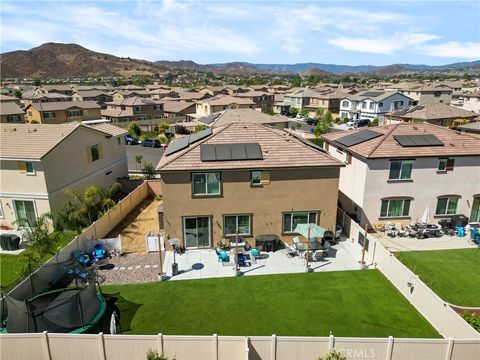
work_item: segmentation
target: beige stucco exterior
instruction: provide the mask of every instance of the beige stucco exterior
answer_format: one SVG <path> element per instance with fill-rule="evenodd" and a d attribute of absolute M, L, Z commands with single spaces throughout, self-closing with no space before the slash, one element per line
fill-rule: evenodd
<path fill-rule="evenodd" d="M 192 197 L 191 172 L 161 172 L 163 197 L 165 233 L 167 238 L 184 240 L 183 229 L 183 216 L 208 216 L 211 220 L 211 229 L 210 246 L 216 246 L 217 242 L 224 237 L 223 226 L 223 215 L 230 215 L 251 214 L 251 236 L 244 237 L 251 245 L 255 245 L 255 236 L 263 234 L 275 234 L 283 241 L 291 242 L 294 234 L 283 234 L 282 223 L 283 213 L 297 211 L 315 211 L 319 212 L 318 221 L 319 225 L 329 230 L 335 230 L 336 209 L 337 205 L 339 168 L 316 168 L 298 169 L 270 169 L 270 182 L 260 187 L 250 185 L 250 170 L 233 170 L 221 172 L 222 186 L 222 195 L 214 197 Z"/>
<path fill-rule="evenodd" d="M 211 105 L 207 102 L 205 101 L 201 101 L 203 102 L 198 102 L 196 105 L 196 114 L 200 116 L 210 115 L 211 114 L 225 110 L 230 109 L 246 109 L 250 108 L 254 109 L 256 105 L 240 104 L 236 104 L 234 103 L 226 105 Z"/>
<path fill-rule="evenodd" d="M 430 91 L 419 90 L 413 89 L 406 90 L 400 90 L 399 92 L 409 97 L 415 101 L 415 105 L 423 105 L 429 103 L 442 103 L 447 105 L 451 103 L 452 97 L 452 90 L 448 89 L 449 90 L 443 89 L 438 89 Z"/>
<path fill-rule="evenodd" d="M 34 205 L 36 216 L 60 208 L 65 198 L 64 190 L 69 189 L 81 190 L 92 184 L 106 187 L 116 182 L 117 178 L 128 175 L 126 149 L 122 135 L 107 137 L 105 134 L 81 127 L 74 131 L 40 160 L 26 159 L 2 159 L 0 163 L 0 201 L 4 216 L 0 220 L 1 225 L 11 226 L 12 222 L 16 220 L 16 216 L 13 200 L 21 200 L 32 201 Z M 87 148 L 94 144 L 101 144 L 102 152 L 100 159 L 92 162 L 88 158 Z M 27 174 L 20 169 L 20 164 L 25 161 L 33 161 L 34 174 Z"/>
<path fill-rule="evenodd" d="M 35 122 L 46 124 L 59 124 L 67 122 L 78 121 L 95 120 L 101 118 L 101 111 L 100 107 L 91 109 L 85 109 L 74 107 L 70 108 L 67 110 L 60 110 L 50 111 L 55 113 L 55 117 L 51 118 L 44 118 L 41 111 L 38 110 L 31 106 L 26 109 L 27 112 L 28 122 L 37 121 Z M 77 110 L 81 112 L 81 116 L 68 116 L 68 111 L 75 111 Z"/>

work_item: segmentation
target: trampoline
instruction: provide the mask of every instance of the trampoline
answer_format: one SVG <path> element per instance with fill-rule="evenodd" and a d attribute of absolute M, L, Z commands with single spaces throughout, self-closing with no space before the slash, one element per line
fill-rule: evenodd
<path fill-rule="evenodd" d="M 97 286 L 94 267 L 87 269 L 80 266 L 74 261 L 67 262 L 44 266 L 30 276 L 29 287 L 22 292 L 24 296 L 16 295 L 14 291 L 5 295 L 2 302 L 1 321 L 2 327 L 0 331 L 6 333 L 28 333 L 45 331 L 60 333 L 81 333 L 86 332 L 97 324 L 104 315 L 106 308 L 106 302 L 100 290 Z"/>

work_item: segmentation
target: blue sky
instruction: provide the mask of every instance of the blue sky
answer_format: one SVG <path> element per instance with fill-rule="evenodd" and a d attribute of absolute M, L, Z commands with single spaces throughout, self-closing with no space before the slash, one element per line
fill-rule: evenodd
<path fill-rule="evenodd" d="M 358 65 L 363 64 L 384 65 L 393 63 L 440 64 L 480 59 L 480 1 L 354 1 L 318 1 L 314 2 L 280 1 L 176 1 L 172 0 L 106 1 L 3 1 L 1 5 L 1 52 L 31 48 L 46 42 L 76 43 L 95 51 L 150 60 L 193 60 L 199 63 L 242 61 L 261 63 L 282 63 L 313 62 Z"/>

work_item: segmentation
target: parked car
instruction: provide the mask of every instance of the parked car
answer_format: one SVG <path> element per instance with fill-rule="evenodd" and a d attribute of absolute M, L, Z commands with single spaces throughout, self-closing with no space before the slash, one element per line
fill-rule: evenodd
<path fill-rule="evenodd" d="M 370 120 L 368 119 L 358 119 L 360 120 L 356 120 L 353 126 L 356 128 L 362 127 L 369 126 L 370 122 Z"/>
<path fill-rule="evenodd" d="M 355 122 L 356 121 L 359 119 L 350 119 L 346 124 L 347 126 L 352 127 L 354 126 Z"/>
<path fill-rule="evenodd" d="M 162 145 L 159 140 L 155 139 L 146 139 L 141 142 L 141 145 L 144 147 L 161 148 L 162 146 Z"/>
<path fill-rule="evenodd" d="M 343 231 L 342 226 L 338 223 L 336 223 L 335 238 L 338 239 L 339 239 Z"/>
<path fill-rule="evenodd" d="M 137 145 L 139 143 L 136 138 L 135 138 L 127 133 L 124 137 L 126 145 Z"/>
<path fill-rule="evenodd" d="M 306 118 L 305 120 L 308 125 L 315 126 L 318 124 L 318 120 L 311 118 Z"/>

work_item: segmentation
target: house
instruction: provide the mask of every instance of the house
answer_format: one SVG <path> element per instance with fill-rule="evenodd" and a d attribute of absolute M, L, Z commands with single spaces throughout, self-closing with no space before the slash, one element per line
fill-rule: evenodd
<path fill-rule="evenodd" d="M 459 103 L 455 104 L 455 106 L 458 106 L 465 110 L 470 111 L 478 115 L 480 115 L 480 92 L 474 92 L 463 95 L 463 100 Z"/>
<path fill-rule="evenodd" d="M 111 95 L 113 100 L 120 100 L 128 98 L 137 97 L 141 97 L 148 98 L 152 95 L 150 91 L 142 90 L 133 90 L 135 91 L 129 90 L 116 90 L 111 93 Z"/>
<path fill-rule="evenodd" d="M 440 103 L 428 103 L 424 105 L 419 105 L 393 112 L 385 116 L 385 119 L 409 122 L 426 122 L 438 125 L 451 127 L 455 125 L 476 119 L 477 115 L 469 111 L 453 106 L 447 105 Z"/>
<path fill-rule="evenodd" d="M 2 102 L 0 105 L 0 123 L 25 123 L 25 111 L 18 106 L 16 102 Z"/>
<path fill-rule="evenodd" d="M 383 121 L 384 116 L 390 112 L 407 108 L 412 104 L 412 99 L 396 91 L 368 90 L 352 95 L 348 95 L 341 99 L 340 104 L 339 114 L 342 119 L 346 118 L 351 119 L 366 119 L 373 120 L 377 118 L 381 121 Z"/>
<path fill-rule="evenodd" d="M 218 127 L 234 123 L 246 122 L 247 123 L 255 123 L 280 129 L 288 128 L 288 119 L 286 116 L 278 115 L 273 116 L 251 109 L 228 109 L 223 111 L 209 115 L 204 116 L 196 119 L 197 123 L 203 124 L 209 127 Z"/>
<path fill-rule="evenodd" d="M 102 109 L 106 107 L 105 102 L 110 102 L 114 99 L 108 92 L 100 90 L 76 90 L 72 95 L 73 101 L 94 101 L 98 103 Z"/>
<path fill-rule="evenodd" d="M 109 124 L 101 124 L 94 127 L 81 124 L 77 122 L 51 125 L 37 124 L 1 124 L 0 129 L 0 225 L 11 226 L 13 221 L 24 218 L 33 224 L 36 218 L 42 214 L 53 211 L 61 207 L 66 198 L 64 192 L 67 188 L 81 190 L 90 185 L 96 185 L 107 187 L 128 174 L 126 150 L 123 135 L 126 131 Z"/>
<path fill-rule="evenodd" d="M 149 97 L 152 99 L 157 100 L 168 97 L 171 98 L 178 98 L 179 96 L 178 92 L 174 91 L 170 89 L 166 90 L 167 89 L 157 89 L 155 90 L 151 90 L 149 93 Z"/>
<path fill-rule="evenodd" d="M 473 122 L 475 123 L 470 123 L 458 126 L 456 129 L 458 131 L 468 134 L 472 136 L 480 139 L 480 122 Z"/>
<path fill-rule="evenodd" d="M 34 122 L 44 124 L 58 124 L 67 122 L 78 121 L 95 120 L 101 118 L 100 107 L 95 101 L 61 101 L 57 102 L 47 102 L 33 103 L 26 107 L 25 110 L 27 114 L 28 122 Z"/>
<path fill-rule="evenodd" d="M 453 90 L 449 87 L 440 85 L 436 86 L 425 86 L 421 84 L 415 84 L 407 87 L 399 88 L 400 93 L 414 100 L 413 101 L 412 105 L 424 105 L 428 103 L 442 103 L 447 105 L 451 103 Z"/>
<path fill-rule="evenodd" d="M 164 117 L 169 118 L 173 118 L 183 116 L 189 117 L 189 115 L 195 114 L 196 110 L 196 104 L 192 102 L 178 101 L 163 101 L 163 109 Z"/>
<path fill-rule="evenodd" d="M 236 232 L 251 245 L 255 246 L 255 237 L 264 234 L 272 234 L 289 243 L 295 235 L 295 225 L 301 223 L 315 223 L 329 230 L 335 230 L 339 170 L 344 165 L 319 148 L 294 137 L 283 131 L 248 122 L 238 122 L 196 133 L 171 144 L 160 160 L 157 169 L 161 175 L 162 187 L 163 212 L 159 213 L 161 229 L 167 239 L 179 239 L 186 248 L 202 248 L 215 247 L 220 239 L 233 236 Z"/>
<path fill-rule="evenodd" d="M 264 112 L 272 112 L 274 103 L 274 94 L 263 91 L 248 91 L 250 92 L 238 93 L 233 96 L 245 99 L 249 99 L 255 103 L 257 108 Z"/>
<path fill-rule="evenodd" d="M 229 95 L 218 95 L 213 97 L 197 101 L 196 106 L 196 114 L 200 116 L 208 115 L 224 110 L 228 109 L 247 108 L 255 108 L 255 104 L 252 100 L 238 97 L 234 97 Z"/>
<path fill-rule="evenodd" d="M 150 99 L 138 97 L 134 97 L 130 98 L 122 99 L 106 103 L 106 109 L 101 109 L 101 118 L 116 122 L 135 121 L 151 119 L 159 119 L 163 118 L 163 104 Z"/>
<path fill-rule="evenodd" d="M 339 206 L 361 225 L 390 222 L 407 224 L 411 221 L 417 221 L 428 208 L 431 215 L 430 222 L 435 223 L 439 220 L 457 214 L 465 215 L 478 222 L 480 197 L 480 146 L 477 138 L 439 126 L 427 123 L 398 123 L 385 126 L 381 126 L 344 132 L 334 132 L 323 135 L 325 148 L 330 154 L 347 165 L 340 170 L 339 195 Z"/>
<path fill-rule="evenodd" d="M 44 85 L 39 89 L 41 92 L 48 93 L 56 93 L 71 96 L 73 92 L 73 90 L 72 86 L 68 85 Z"/>
<path fill-rule="evenodd" d="M 25 106 L 26 107 L 34 103 L 56 102 L 61 101 L 72 101 L 72 97 L 70 95 L 66 95 L 58 93 L 33 92 L 35 93 L 29 94 L 24 94 L 22 97 L 22 101 Z"/>
<path fill-rule="evenodd" d="M 306 106 L 310 104 L 310 100 L 311 98 L 319 96 L 318 92 L 314 90 L 305 88 L 306 89 L 300 89 L 289 92 L 284 94 L 284 102 L 283 107 L 295 108 L 300 111 Z M 279 107 L 279 104 L 276 104 L 277 108 Z"/>
<path fill-rule="evenodd" d="M 274 97 L 273 113 L 284 115 L 288 115 L 291 105 L 286 103 L 285 100 L 284 94 L 275 94 Z"/>
<path fill-rule="evenodd" d="M 198 90 L 199 94 L 200 93 L 206 94 L 210 96 L 223 95 L 227 95 L 229 94 L 229 90 L 224 86 L 206 86 L 199 89 Z"/>
<path fill-rule="evenodd" d="M 0 104 L 2 104 L 12 102 L 17 103 L 15 104 L 20 105 L 20 99 L 16 97 L 2 94 L 0 94 Z"/>
<path fill-rule="evenodd" d="M 324 112 L 328 111 L 332 114 L 334 118 L 339 118 L 340 101 L 347 96 L 347 93 L 337 90 L 324 90 L 318 92 L 314 95 L 309 98 L 309 103 L 303 107 L 309 110 L 308 116 L 312 117 L 316 116 L 319 109 Z"/>

